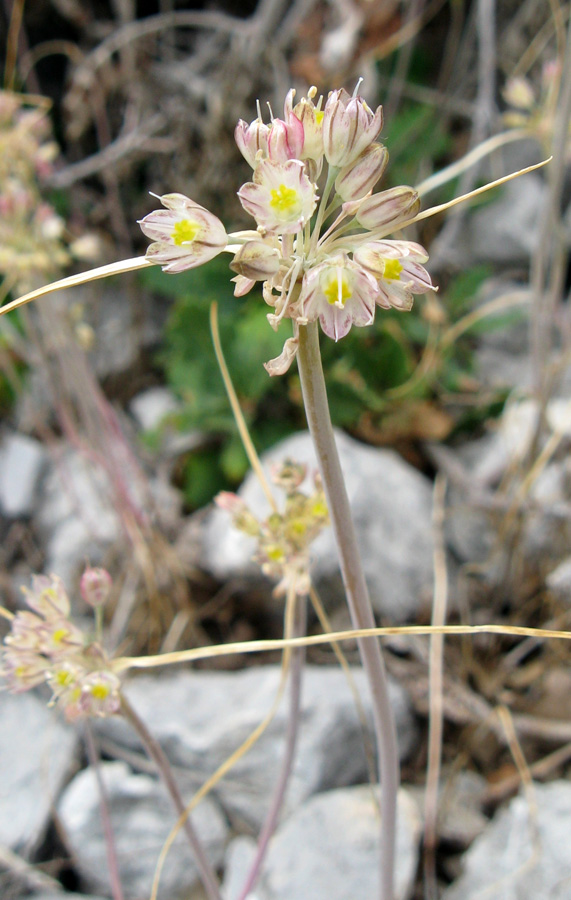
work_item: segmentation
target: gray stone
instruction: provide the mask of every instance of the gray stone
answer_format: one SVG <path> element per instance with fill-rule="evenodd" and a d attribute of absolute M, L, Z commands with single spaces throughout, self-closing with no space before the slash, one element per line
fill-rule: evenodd
<path fill-rule="evenodd" d="M 154 301 L 151 294 L 138 291 L 136 299 L 120 289 L 109 290 L 109 288 L 99 290 L 90 285 L 90 289 L 79 290 L 78 295 L 92 315 L 91 322 L 95 331 L 95 341 L 93 349 L 90 353 L 90 360 L 98 377 L 102 378 L 119 375 L 136 365 L 140 357 L 141 347 L 149 347 L 158 341 L 166 313 L 166 306 L 160 297 Z"/>
<path fill-rule="evenodd" d="M 109 498 L 109 484 L 105 473 L 93 465 L 84 455 L 72 450 L 64 450 L 45 478 L 37 518 L 39 530 L 46 543 L 46 559 L 45 570 L 59 575 L 70 591 L 80 570 L 84 567 L 87 558 L 93 566 L 100 563 L 106 549 L 118 539 L 121 533 L 119 521 Z"/>
<path fill-rule="evenodd" d="M 5 516 L 14 518 L 31 515 L 37 498 L 39 481 L 46 462 L 46 452 L 39 442 L 27 436 L 15 433 L 5 435 L 0 452 L 0 507 Z"/>
<path fill-rule="evenodd" d="M 547 577 L 546 581 L 547 587 L 557 595 L 559 599 L 565 600 L 567 603 L 571 603 L 571 555 L 558 565 Z"/>
<path fill-rule="evenodd" d="M 158 781 L 147 775 L 133 774 L 124 762 L 103 763 L 100 770 L 106 787 L 107 801 L 113 829 L 121 881 L 126 900 L 139 900 L 150 895 L 157 862 L 164 844 L 177 818 L 169 798 Z M 99 789 L 94 771 L 88 768 L 75 777 L 61 797 L 58 810 L 66 842 L 72 852 L 85 889 L 111 895 L 105 838 L 101 823 Z M 199 881 L 198 871 L 185 835 L 181 832 L 174 841 L 161 875 L 161 895 L 174 900 L 183 900 Z M 208 857 L 215 868 L 222 863 L 227 836 L 227 824 L 213 799 L 205 798 L 192 815 L 192 822 Z M 189 791 L 185 801 L 191 799 Z"/>
<path fill-rule="evenodd" d="M 461 246 L 471 264 L 479 262 L 509 264 L 518 264 L 527 262 L 537 246 L 539 233 L 540 213 L 547 199 L 548 187 L 541 175 L 533 173 L 506 183 L 502 189 L 502 195 L 492 203 L 486 205 L 471 214 L 462 231 Z"/>
<path fill-rule="evenodd" d="M 0 791 L 0 844 L 25 855 L 41 841 L 50 818 L 53 805 L 74 764 L 77 746 L 77 735 L 73 728 L 68 726 L 35 694 L 28 693 L 16 695 L 0 692 L 0 769 L 2 776 Z"/>
<path fill-rule="evenodd" d="M 279 687 L 280 671 L 277 665 L 234 672 L 180 672 L 160 677 L 142 676 L 127 684 L 126 693 L 134 707 L 166 751 L 171 763 L 188 768 L 197 788 L 222 764 L 264 719 L 270 710 Z M 340 668 L 307 666 L 304 673 L 300 729 L 295 760 L 288 789 L 286 809 L 291 811 L 312 793 L 365 780 L 368 775 L 361 728 L 353 697 L 344 674 Z M 287 690 L 275 716 L 261 737 L 245 756 L 234 765 L 229 775 L 215 786 L 214 792 L 228 815 L 239 824 L 257 830 L 264 820 L 276 777 L 276 768 L 283 756 L 287 718 Z M 410 752 L 417 735 L 407 696 L 399 685 L 390 683 L 391 698 L 396 717 L 401 758 Z M 121 744 L 137 748 L 137 738 L 121 719 L 113 718 L 97 724 L 101 732 Z M 351 670 L 366 713 L 370 717 L 370 701 L 362 670 Z"/>
<path fill-rule="evenodd" d="M 164 387 L 153 387 L 142 392 L 135 396 L 130 404 L 130 410 L 141 429 L 148 431 L 158 428 L 165 418 L 179 410 L 180 405 L 170 390 Z"/>
<path fill-rule="evenodd" d="M 545 785 L 534 784 L 535 801 L 532 807 L 525 796 L 518 796 L 496 816 L 464 856 L 464 874 L 443 894 L 443 900 L 475 900 L 485 895 L 486 900 L 538 900 L 543 897 L 552 900 L 567 900 L 571 894 L 571 845 L 569 838 L 571 827 L 571 784 L 565 780 Z"/>
<path fill-rule="evenodd" d="M 354 519 L 367 582 L 375 611 L 395 622 L 416 615 L 421 607 L 429 602 L 432 594 L 432 494 L 429 480 L 391 451 L 366 446 L 337 431 L 336 438 Z M 216 508 L 204 523 L 203 558 L 205 567 L 219 578 L 258 578 L 258 571 L 250 559 L 255 547 L 254 541 L 232 527 L 228 514 Z M 329 527 L 312 545 L 312 575 L 318 589 L 330 605 L 344 597 L 333 533 Z M 310 434 L 303 432 L 286 439 L 264 455 L 262 462 L 268 474 L 271 465 L 288 458 L 308 464 L 313 473 L 317 465 Z M 267 502 L 255 475 L 250 474 L 238 492 L 255 514 L 263 517 L 268 514 Z"/>
<path fill-rule="evenodd" d="M 97 897 L 93 895 L 63 892 L 63 887 L 61 892 L 54 892 L 50 893 L 42 892 L 35 892 L 31 895 L 29 894 L 21 896 L 16 900 L 104 900 L 101 896 Z M 104 899 L 109 900 L 109 898 Z"/>
<path fill-rule="evenodd" d="M 440 838 L 457 847 L 466 848 L 486 829 L 489 820 L 482 811 L 487 785 L 486 779 L 477 773 L 469 771 L 460 771 L 451 775 L 444 781 L 439 794 L 438 825 L 438 834 Z"/>
<path fill-rule="evenodd" d="M 259 900 L 301 900 L 305 898 L 325 898 L 329 900 L 368 899 L 378 896 L 378 867 L 379 828 L 377 807 L 371 787 L 363 785 L 327 792 L 311 799 L 290 816 L 278 829 L 270 843 L 259 883 L 252 896 Z M 407 900 L 411 897 L 418 863 L 418 844 L 421 830 L 419 813 L 414 801 L 403 789 L 399 790 L 395 864 L 395 900 Z M 252 855 L 252 846 L 242 842 L 231 848 L 227 860 L 225 900 L 235 900 L 239 895 L 240 882 L 235 873 L 242 875 Z"/>

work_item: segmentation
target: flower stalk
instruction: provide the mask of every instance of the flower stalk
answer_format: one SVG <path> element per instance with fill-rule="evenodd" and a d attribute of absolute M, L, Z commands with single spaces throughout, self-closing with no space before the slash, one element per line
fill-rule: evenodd
<path fill-rule="evenodd" d="M 339 553 L 341 570 L 353 626 L 357 629 L 376 627 L 362 567 L 353 520 L 332 427 L 321 360 L 317 322 L 299 328 L 298 364 L 307 419 L 317 456 L 331 520 Z M 400 779 L 395 720 L 389 698 L 386 672 L 378 640 L 374 638 L 359 638 L 358 646 L 371 691 L 375 732 L 379 756 L 379 774 L 381 785 L 381 814 L 380 897 L 384 900 L 393 900 L 397 792 Z"/>
<path fill-rule="evenodd" d="M 182 819 L 182 825 L 193 853 L 208 900 L 222 900 L 216 875 L 207 857 L 190 818 L 186 813 L 186 806 L 181 796 L 169 762 L 162 748 L 147 728 L 145 724 L 135 711 L 123 693 L 121 693 L 121 711 L 124 717 L 134 729 L 149 756 L 155 764 L 165 787 L 169 794 L 176 812 Z"/>

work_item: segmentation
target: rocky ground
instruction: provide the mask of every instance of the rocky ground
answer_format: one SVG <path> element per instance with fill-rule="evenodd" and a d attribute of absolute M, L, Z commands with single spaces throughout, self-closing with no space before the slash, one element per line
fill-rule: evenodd
<path fill-rule="evenodd" d="M 33 572 L 58 573 L 73 596 L 75 618 L 89 629 L 91 611 L 78 597 L 78 577 L 87 561 L 110 568 L 116 584 L 104 627 L 109 647 L 122 656 L 281 636 L 284 605 L 252 562 L 253 542 L 229 526 L 228 515 L 213 505 L 189 511 L 179 477 L 188 453 L 210 446 L 212 435 L 172 426 L 182 401 L 161 378 L 153 362 L 168 313 L 151 291 L 101 284 L 58 297 L 39 326 L 52 340 L 33 359 L 23 386 L 0 429 L 0 570 L 3 606 L 16 611 Z M 435 482 L 445 480 L 442 536 L 448 589 L 445 591 L 447 621 L 482 626 L 491 623 L 569 630 L 571 624 L 571 366 L 569 362 L 569 301 L 561 272 L 561 300 L 550 322 L 548 354 L 538 362 L 534 335 L 534 300 L 529 287 L 544 235 L 540 213 L 549 201 L 549 178 L 542 171 L 509 183 L 494 200 L 464 216 L 451 246 L 441 231 L 431 252 L 435 280 L 447 281 L 447 266 L 462 272 L 481 265 L 490 267 L 472 300 L 472 311 L 517 308 L 519 317 L 473 335 L 465 396 L 448 398 L 446 415 L 455 415 L 455 404 L 481 408 L 486 397 L 503 400 L 449 439 L 395 441 L 394 446 L 372 446 L 342 431 L 336 433 L 367 579 L 378 623 L 406 626 L 431 622 L 438 540 Z M 444 722 L 435 840 L 437 891 L 430 900 L 563 900 L 571 896 L 571 675 L 568 641 L 487 634 L 445 638 L 442 697 L 430 696 L 428 638 L 404 632 L 384 639 L 404 782 L 398 800 L 396 895 L 399 900 L 424 898 L 423 858 L 429 718 L 441 709 Z M 95 740 L 102 758 L 97 770 L 87 765 L 85 730 L 64 723 L 41 690 L 18 696 L 0 692 L 0 894 L 5 900 L 112 900 L 112 884 L 99 802 L 102 783 L 115 841 L 125 900 L 148 900 L 162 847 L 177 817 L 136 736 L 119 716 L 96 723 Z M 284 809 L 251 900 L 329 900 L 375 897 L 378 822 L 376 790 L 370 784 L 371 706 L 354 642 L 343 644 L 350 665 L 349 679 L 326 643 L 307 650 L 298 744 Z M 166 752 L 186 802 L 265 717 L 279 691 L 279 655 L 272 653 L 231 656 L 126 679 L 126 696 Z M 267 811 L 288 731 L 285 699 L 257 744 L 214 787 L 193 813 L 193 821 L 221 878 L 225 900 L 238 900 Z M 332 534 L 328 529 L 314 542 L 312 576 L 335 631 L 349 627 Z M 198 871 L 179 835 L 171 847 L 161 879 L 164 900 L 203 900 Z M 482 177 L 493 177 L 537 161 L 543 155 L 535 139 L 509 145 Z M 286 456 L 316 466 L 309 435 L 301 430 L 274 446 L 262 456 L 266 470 Z M 94 339 L 87 351 L 65 340 L 72 310 L 89 308 Z M 203 161 L 190 183 L 199 186 L 217 162 L 226 174 L 205 187 L 215 198 L 227 176 L 223 146 Z M 258 515 L 268 514 L 263 492 L 253 474 L 248 475 L 238 491 Z M 331 35 L 329 53 L 374 28 L 362 24 Z M 162 86 L 184 83 L 185 72 L 173 64 L 161 68 Z M 289 61 L 299 74 L 323 65 L 301 52 Z M 560 231 L 568 245 L 571 231 L 564 184 Z M 168 153 L 189 138 L 179 121 L 169 140 Z M 537 380 L 549 373 L 549 391 L 538 401 Z M 322 629 L 310 612 L 308 632 Z"/>

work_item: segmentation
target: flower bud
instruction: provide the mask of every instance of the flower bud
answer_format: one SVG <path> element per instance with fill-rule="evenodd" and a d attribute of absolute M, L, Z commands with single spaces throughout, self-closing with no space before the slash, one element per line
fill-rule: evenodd
<path fill-rule="evenodd" d="M 232 270 L 248 279 L 256 281 L 264 281 L 277 273 L 280 265 L 279 251 L 260 240 L 252 240 L 241 246 L 230 264 Z"/>
<path fill-rule="evenodd" d="M 353 201 L 363 198 L 370 193 L 385 170 L 388 160 L 388 151 L 383 145 L 372 142 L 354 162 L 342 168 L 335 182 L 336 191 L 344 201 Z"/>
<path fill-rule="evenodd" d="M 260 532 L 260 527 L 258 522 L 249 509 L 247 505 L 238 495 L 231 492 L 222 491 L 215 498 L 215 502 L 218 507 L 230 513 L 235 528 L 251 536 L 258 536 Z"/>
<path fill-rule="evenodd" d="M 322 124 L 324 112 L 313 104 L 313 98 L 316 93 L 316 88 L 311 88 L 306 99 L 302 98 L 293 108 L 294 89 L 289 90 L 284 106 L 286 119 L 292 111 L 302 124 L 304 132 L 303 141 L 303 147 L 298 157 L 299 159 L 320 162 L 323 156 Z"/>
<path fill-rule="evenodd" d="M 382 127 L 383 119 L 381 105 L 374 113 L 360 96 L 352 97 L 342 89 L 331 92 L 325 106 L 322 127 L 324 153 L 331 166 L 340 168 L 348 165 L 357 159 L 361 154 L 377 137 Z"/>
<path fill-rule="evenodd" d="M 266 158 L 268 154 L 268 137 L 270 128 L 262 122 L 261 118 L 258 118 L 248 125 L 244 120 L 239 120 L 234 133 L 236 143 L 243 156 L 254 170 L 260 158 Z M 257 155 L 261 151 L 260 156 Z"/>
<path fill-rule="evenodd" d="M 304 145 L 304 127 L 300 120 L 291 112 L 286 122 L 280 119 L 274 119 L 271 124 L 268 137 L 268 155 L 273 161 L 283 163 L 290 159 L 299 159 Z"/>
<path fill-rule="evenodd" d="M 355 213 L 356 220 L 366 228 L 376 231 L 388 227 L 390 233 L 394 232 L 401 224 L 415 216 L 420 206 L 419 194 L 412 188 L 405 186 L 400 186 L 377 193 L 365 199 Z"/>
<path fill-rule="evenodd" d="M 96 608 L 104 605 L 108 599 L 112 585 L 112 580 L 110 574 L 103 568 L 86 567 L 80 581 L 80 592 L 83 599 L 91 607 Z"/>
<path fill-rule="evenodd" d="M 283 489 L 288 494 L 292 493 L 298 489 L 306 477 L 307 471 L 307 466 L 302 463 L 298 463 L 290 459 L 286 459 L 280 464 L 276 466 L 272 470 L 272 480 L 275 485 Z"/>

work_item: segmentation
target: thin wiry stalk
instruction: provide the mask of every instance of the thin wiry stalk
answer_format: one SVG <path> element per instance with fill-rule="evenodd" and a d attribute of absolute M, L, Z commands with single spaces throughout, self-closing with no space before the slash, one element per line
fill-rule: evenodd
<path fill-rule="evenodd" d="M 239 900 L 246 900 L 257 882 L 270 840 L 276 827 L 282 809 L 294 759 L 300 721 L 301 689 L 305 652 L 305 648 L 298 648 L 291 653 L 290 668 L 290 695 L 289 712 L 286 733 L 286 748 L 281 770 L 268 813 L 259 836 L 256 854 L 245 883 L 239 895 Z M 304 634 L 306 626 L 306 598 L 296 598 L 296 620 L 294 630 L 294 634 Z"/>
<path fill-rule="evenodd" d="M 374 628 L 374 618 L 361 563 L 349 502 L 333 433 L 320 354 L 317 321 L 307 326 L 300 327 L 298 361 L 303 397 L 309 428 L 315 447 L 338 549 L 342 574 L 352 621 L 355 628 Z M 380 886 L 379 897 L 383 900 L 393 900 L 397 792 L 400 778 L 395 720 L 388 694 L 388 682 L 378 641 L 360 638 L 358 645 L 372 695 L 374 723 L 379 757 L 379 770 L 381 786 L 381 823 Z"/>
<path fill-rule="evenodd" d="M 116 848 L 110 814 L 105 783 L 101 772 L 100 761 L 90 722 L 87 722 L 85 728 L 85 737 L 88 759 L 94 771 L 98 786 L 100 798 L 100 809 L 105 842 L 108 870 L 113 900 L 123 900 L 124 896 L 121 883 Z"/>
<path fill-rule="evenodd" d="M 154 738 L 123 694 L 121 700 L 121 711 L 138 735 L 146 751 L 157 767 L 160 776 L 170 796 L 177 813 L 183 815 L 186 808 L 179 791 L 169 762 L 159 743 Z M 190 817 L 184 816 L 183 827 L 191 847 L 208 900 L 222 900 L 216 875 L 210 864 L 200 841 L 194 829 Z"/>
<path fill-rule="evenodd" d="M 435 853 L 437 837 L 438 790 L 440 776 L 443 724 L 443 660 L 444 634 L 433 634 L 430 641 L 429 676 L 429 699 L 430 707 L 427 772 L 425 795 L 424 864 L 424 887 L 426 900 L 438 900 Z M 448 584 L 443 530 L 446 483 L 444 476 L 439 475 L 435 483 L 433 520 L 434 526 L 434 580 L 432 624 L 436 626 L 444 624 L 446 615 Z"/>

